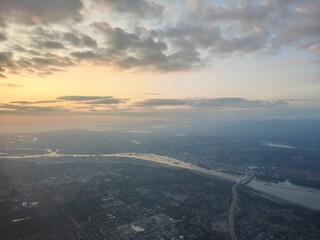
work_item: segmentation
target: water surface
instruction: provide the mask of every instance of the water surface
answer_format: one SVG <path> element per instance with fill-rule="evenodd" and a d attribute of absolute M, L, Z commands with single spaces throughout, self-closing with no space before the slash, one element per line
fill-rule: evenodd
<path fill-rule="evenodd" d="M 286 180 L 286 181 L 277 183 L 258 180 L 255 178 L 247 185 L 250 187 L 257 190 L 270 194 L 282 199 L 310 208 L 320 210 L 320 190 L 295 185 Z"/>

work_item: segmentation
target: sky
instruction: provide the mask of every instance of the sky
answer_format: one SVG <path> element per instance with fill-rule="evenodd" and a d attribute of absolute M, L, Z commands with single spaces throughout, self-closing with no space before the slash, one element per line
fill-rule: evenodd
<path fill-rule="evenodd" d="M 278 118 L 284 119 L 320 118 L 320 2 L 316 0 L 244 0 L 215 1 L 211 0 L 24 0 L 0 0 L 0 132 L 49 130 L 63 128 L 91 128 L 99 126 L 112 126 L 118 123 L 145 122 L 158 124 L 173 121 L 183 124 L 204 119 L 209 121 L 258 120 Z"/>

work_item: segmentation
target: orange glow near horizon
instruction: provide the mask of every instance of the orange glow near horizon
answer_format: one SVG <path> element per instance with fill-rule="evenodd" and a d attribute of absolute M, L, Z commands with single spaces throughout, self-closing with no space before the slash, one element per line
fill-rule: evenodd
<path fill-rule="evenodd" d="M 43 76 L 30 75 L 26 76 L 14 77 L 16 84 L 22 85 L 22 87 L 12 88 L 8 88 L 1 90 L 0 102 L 5 103 L 13 101 L 31 101 L 52 100 L 60 96 L 78 95 L 85 96 L 113 96 L 123 98 L 137 99 L 146 98 L 148 94 L 154 94 L 162 97 L 188 97 L 203 96 L 205 91 L 201 86 L 197 88 L 184 76 L 189 74 L 188 72 L 168 73 L 160 73 L 125 71 L 121 71 L 108 67 L 93 65 L 88 65 L 81 67 L 76 67 L 72 68 L 67 71 L 57 72 L 51 75 Z M 180 87 L 184 91 L 177 91 Z M 223 96 L 223 93 L 218 94 Z"/>

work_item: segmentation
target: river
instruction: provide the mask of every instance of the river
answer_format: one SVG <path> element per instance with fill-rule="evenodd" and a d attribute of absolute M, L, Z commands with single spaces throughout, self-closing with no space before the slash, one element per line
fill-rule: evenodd
<path fill-rule="evenodd" d="M 255 178 L 247 185 L 250 187 L 259 191 L 270 194 L 277 197 L 299 205 L 314 209 L 320 210 L 320 190 L 295 185 L 286 180 L 286 181 L 277 183 L 273 182 L 269 182 L 258 180 Z"/>
<path fill-rule="evenodd" d="M 52 151 L 48 149 L 48 153 L 39 155 L 30 155 L 8 156 L 0 155 L 0 159 L 3 158 L 17 159 L 25 158 L 27 159 L 34 158 L 51 157 L 49 158 L 78 157 L 121 157 L 137 159 L 179 168 L 191 170 L 205 174 L 223 178 L 230 181 L 237 182 L 240 177 L 211 169 L 207 169 L 187 162 L 165 156 L 155 155 L 157 154 L 135 153 L 128 153 L 106 154 L 97 154 L 93 155 L 87 154 L 61 154 L 56 151 Z M 274 196 L 290 202 L 298 204 L 305 207 L 320 210 L 320 191 L 315 189 L 297 186 L 287 181 L 278 183 L 259 181 L 254 178 L 248 185 L 249 187 Z"/>

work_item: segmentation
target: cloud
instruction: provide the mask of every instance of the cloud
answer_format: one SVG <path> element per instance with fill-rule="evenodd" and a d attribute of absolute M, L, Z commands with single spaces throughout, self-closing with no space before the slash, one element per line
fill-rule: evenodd
<path fill-rule="evenodd" d="M 128 32 L 121 28 L 114 28 L 105 22 L 96 22 L 92 25 L 105 35 L 108 51 L 99 55 L 102 56 L 108 54 L 107 64 L 111 64 L 122 69 L 130 69 L 132 68 L 150 71 L 157 71 L 161 72 L 187 70 L 198 67 L 198 66 L 202 65 L 202 60 L 198 51 L 188 45 L 184 45 L 176 48 L 172 53 L 165 53 L 170 49 L 167 43 L 152 35 L 156 35 L 154 31 L 145 30 L 134 32 Z"/>
<path fill-rule="evenodd" d="M 95 40 L 91 37 L 88 35 L 80 33 L 71 32 L 67 32 L 63 34 L 63 39 L 68 42 L 72 44 L 74 46 L 80 47 L 84 47 L 97 48 L 98 45 L 96 40 Z"/>
<path fill-rule="evenodd" d="M 233 97 L 227 98 L 173 98 L 169 99 L 163 98 L 153 98 L 135 102 L 134 99 L 125 99 L 108 96 L 91 96 L 71 95 L 69 96 L 62 96 L 52 100 L 28 101 L 17 101 L 0 104 L 0 114 L 34 115 L 45 114 L 78 115 L 76 116 L 85 115 L 122 117 L 125 120 L 133 118 L 140 121 L 154 121 L 155 119 L 163 121 L 179 120 L 185 120 L 190 121 L 208 119 L 230 119 L 234 118 L 238 119 L 247 118 L 263 118 L 290 116 L 296 114 L 303 117 L 306 112 L 310 116 L 318 116 L 319 104 L 319 100 L 307 100 L 309 101 L 295 99 L 281 100 L 257 100 Z"/>
<path fill-rule="evenodd" d="M 35 73 L 39 75 L 44 75 L 51 74 L 52 72 L 61 70 L 66 67 L 74 65 L 74 63 L 71 58 L 66 57 L 62 57 L 57 55 L 51 54 L 46 54 L 42 57 L 32 57 L 34 56 L 14 58 L 13 52 L 0 52 L 0 65 L 2 71 L 10 70 L 11 73 L 16 74 L 23 72 L 27 72 L 33 74 Z M 20 50 L 23 51 L 25 50 Z M 30 54 L 33 55 L 35 54 Z"/>
<path fill-rule="evenodd" d="M 61 97 L 57 97 L 55 100 L 51 100 L 31 101 L 12 101 L 11 104 L 27 105 L 46 104 L 64 102 L 72 102 L 77 104 L 94 105 L 110 105 L 124 103 L 128 100 L 127 99 L 117 98 L 116 98 L 112 96 L 59 96 Z"/>
<path fill-rule="evenodd" d="M 188 105 L 187 101 L 183 99 L 148 99 L 143 101 L 142 101 L 135 104 L 135 106 L 142 107 L 153 107 L 170 106 L 184 106 Z"/>
<path fill-rule="evenodd" d="M 5 114 L 35 114 L 40 113 L 38 114 L 47 113 L 67 113 L 71 111 L 63 107 L 57 106 L 46 106 L 42 107 L 38 106 L 22 105 L 8 104 L 0 104 L 0 113 Z"/>
<path fill-rule="evenodd" d="M 160 17 L 162 16 L 164 10 L 164 6 L 159 4 L 154 1 L 150 0 L 97 0 L 93 0 L 94 2 L 107 8 L 110 12 L 123 13 L 133 15 L 133 16 L 141 18 L 141 17 L 145 18 L 149 18 Z"/>
<path fill-rule="evenodd" d="M 21 71 L 27 71 L 35 73 L 39 75 L 48 75 L 53 73 L 51 72 L 62 71 L 64 68 L 75 65 L 75 63 L 71 58 L 64 56 L 63 57 L 58 55 L 50 54 L 46 54 L 45 56 L 41 57 L 21 58 L 15 62 L 17 67 Z"/>
<path fill-rule="evenodd" d="M 0 15 L 0 27 L 4 28 L 8 26 L 7 25 L 2 17 Z"/>
<path fill-rule="evenodd" d="M 104 22 L 97 22 L 93 24 L 94 27 L 98 29 L 103 33 L 105 34 L 108 45 L 108 47 L 114 49 L 118 51 L 122 51 L 126 50 L 130 48 L 133 48 L 138 46 L 140 42 L 140 40 L 139 36 L 133 33 L 126 32 L 126 31 L 121 28 L 117 27 L 115 28 L 111 27 L 108 23 Z"/>
<path fill-rule="evenodd" d="M 112 96 L 78 96 L 60 96 L 55 99 L 51 100 L 29 101 L 14 101 L 7 103 L 0 104 L 0 114 L 36 114 L 45 113 L 52 114 L 50 113 L 63 114 L 71 114 L 75 113 L 80 114 L 108 114 L 117 110 L 117 105 L 127 102 L 127 99 L 120 98 L 116 98 Z M 1 84 L 7 87 L 19 87 L 19 85 L 7 84 Z M 65 106 L 67 102 L 72 103 L 67 109 Z M 54 106 L 50 105 L 54 104 Z"/>
<path fill-rule="evenodd" d="M 172 106 L 177 107 L 203 108 L 227 109 L 240 108 L 256 108 L 275 107 L 286 106 L 288 103 L 282 100 L 271 101 L 255 100 L 250 100 L 242 98 L 192 98 L 190 99 L 147 99 L 143 101 L 136 103 L 135 106 L 140 107 L 152 108 Z"/>
<path fill-rule="evenodd" d="M 15 74 L 23 73 L 32 74 L 43 76 L 50 74 L 54 72 L 64 70 L 69 67 L 79 64 L 80 61 L 105 61 L 104 58 L 93 51 L 91 49 L 96 49 L 98 45 L 96 41 L 88 35 L 84 34 L 79 31 L 60 31 L 37 26 L 32 28 L 31 32 L 26 32 L 20 33 L 28 39 L 23 42 L 17 42 L 13 41 L 9 46 L 5 52 L 0 52 L 0 65 L 3 69 Z M 85 49 L 80 51 L 79 48 Z M 74 51 L 75 48 L 79 51 Z M 90 50 L 84 50 L 89 48 Z"/>
<path fill-rule="evenodd" d="M 216 98 L 210 99 L 203 98 L 199 99 L 193 99 L 189 102 L 190 106 L 197 107 L 221 108 L 254 108 L 275 107 L 284 106 L 288 104 L 286 101 L 278 100 L 274 101 L 258 100 L 250 100 L 242 98 Z"/>
<path fill-rule="evenodd" d="M 16 66 L 13 60 L 13 53 L 8 51 L 4 52 L 0 52 L 0 72 L 6 72 L 4 71 L 8 68 L 11 69 L 15 69 L 15 65 Z M 7 77 L 3 74 L 1 74 L 1 78 L 5 78 Z"/>
<path fill-rule="evenodd" d="M 0 78 L 7 78 L 5 75 L 0 73 Z"/>
<path fill-rule="evenodd" d="M 39 24 L 57 23 L 68 19 L 79 20 L 82 18 L 81 11 L 83 7 L 83 4 L 81 0 L 40 0 L 27 0 L 29 1 L 21 0 L 0 0 L 0 14 L 5 21 L 28 25 Z"/>
<path fill-rule="evenodd" d="M 71 52 L 70 56 L 77 58 L 79 60 L 94 60 L 99 61 L 103 60 L 103 57 L 100 56 L 96 53 L 92 51 L 74 51 L 76 52 Z"/>
<path fill-rule="evenodd" d="M 189 16 L 203 24 L 209 24 L 213 22 L 224 32 L 226 44 L 221 44 L 224 42 L 219 42 L 218 46 L 213 46 L 213 52 L 217 51 L 219 53 L 225 50 L 230 53 L 238 51 L 248 52 L 266 50 L 274 50 L 291 45 L 297 47 L 304 45 L 308 46 L 319 41 L 320 33 L 319 13 L 320 7 L 317 0 L 297 1 L 287 1 L 267 0 L 265 1 L 240 1 L 237 5 L 230 1 L 218 4 L 213 1 L 193 1 L 192 10 Z"/>
<path fill-rule="evenodd" d="M 318 20 L 320 5 L 317 0 L 308 0 L 304 1 L 292 0 L 238 1 L 236 5 L 232 0 L 218 2 L 209 0 L 195 1 L 173 1 L 164 5 L 164 1 L 140 0 L 92 0 L 99 6 L 91 5 L 82 13 L 83 5 L 80 0 L 44 0 L 36 4 L 39 0 L 0 0 L 0 14 L 7 23 L 5 33 L 14 32 L 17 37 L 10 37 L 10 44 L 6 41 L 0 56 L 1 67 L 14 74 L 24 73 L 35 74 L 42 76 L 83 64 L 96 64 L 114 67 L 123 70 L 148 71 L 153 72 L 192 71 L 211 67 L 212 63 L 222 57 L 231 57 L 235 55 L 248 55 L 275 54 L 279 53 L 284 49 L 290 49 L 302 51 L 308 54 L 307 58 L 312 62 L 317 62 L 319 55 L 320 24 Z M 68 19 L 76 19 L 82 16 L 87 20 L 78 24 L 72 24 L 62 21 Z M 37 24 L 34 26 L 22 27 L 18 24 Z M 8 36 L 1 32 L 0 41 Z M 90 11 L 99 13 L 94 17 L 90 16 Z M 108 13 L 102 12 L 104 8 L 108 8 Z"/>
<path fill-rule="evenodd" d="M 43 41 L 42 43 L 42 41 L 38 43 L 38 47 L 42 48 L 53 49 L 64 49 L 64 48 L 63 44 L 57 41 Z"/>
<path fill-rule="evenodd" d="M 11 65 L 11 61 L 13 56 L 12 52 L 11 52 L 5 51 L 7 52 L 0 52 L 0 62 L 1 66 L 4 66 Z"/>
<path fill-rule="evenodd" d="M 41 66 L 67 66 L 72 65 L 72 61 L 69 58 L 65 57 L 58 57 L 60 56 L 50 54 L 45 57 L 34 57 L 30 59 L 31 61 L 35 66 L 35 67 L 39 66 L 43 67 Z"/>
<path fill-rule="evenodd" d="M 58 100 L 71 101 L 84 101 L 95 100 L 100 99 L 103 97 L 99 96 L 61 96 L 57 98 Z M 109 97 L 110 96 L 106 97 L 109 98 Z"/>
<path fill-rule="evenodd" d="M 152 108 L 173 107 L 185 109 L 199 109 L 203 108 L 224 109 L 231 109 L 254 108 L 264 108 L 283 107 L 294 101 L 292 100 L 251 100 L 243 98 L 180 98 L 182 99 L 174 98 L 169 99 L 155 98 L 147 99 L 142 101 L 136 102 L 131 103 L 126 105 L 127 109 L 131 109 L 136 111 L 136 108 Z M 53 100 L 29 101 L 13 101 L 7 106 L 12 106 L 13 103 L 15 107 L 16 106 L 28 106 L 40 104 L 62 103 L 67 102 L 72 102 L 73 104 L 77 104 L 88 107 L 94 105 L 114 105 L 128 102 L 128 99 L 118 98 L 111 96 L 84 96 L 72 95 L 70 96 L 60 96 Z M 298 100 L 294 100 L 295 102 L 300 101 Z"/>
<path fill-rule="evenodd" d="M 73 47 L 90 48 L 95 48 L 98 46 L 97 41 L 88 35 L 81 32 L 82 31 L 74 30 L 56 30 L 46 27 L 46 28 L 42 26 L 37 26 L 32 30 L 32 34 L 31 38 L 36 42 L 41 43 L 46 43 L 50 46 L 51 45 L 66 45 L 68 44 Z M 60 48 L 62 47 L 57 47 Z"/>
<path fill-rule="evenodd" d="M 173 44 L 177 47 L 189 47 L 191 46 L 203 48 L 207 48 L 214 45 L 216 42 L 221 40 L 221 31 L 219 27 L 211 24 L 194 23 L 190 24 L 189 22 L 183 22 L 171 27 L 167 28 L 159 32 L 158 34 L 173 41 Z"/>
<path fill-rule="evenodd" d="M 126 99 L 118 99 L 113 97 L 109 97 L 107 98 L 102 98 L 97 100 L 86 102 L 87 104 L 98 105 L 103 105 L 118 104 L 123 103 L 127 101 Z"/>
<path fill-rule="evenodd" d="M 26 105 L 38 104 L 51 103 L 56 103 L 61 101 L 55 100 L 44 100 L 42 101 L 12 101 L 11 103 L 15 104 Z"/>
<path fill-rule="evenodd" d="M 0 32 L 0 43 L 2 41 L 6 41 L 7 39 L 7 37 L 4 33 Z"/>
<path fill-rule="evenodd" d="M 13 88 L 18 88 L 23 87 L 23 85 L 11 84 L 0 84 L 2 87 Z"/>
<path fill-rule="evenodd" d="M 110 96 L 61 96 L 57 98 L 57 100 L 66 101 L 68 101 L 82 103 L 93 105 L 105 105 L 118 104 L 126 102 L 128 100 L 124 99 L 117 98 Z"/>

